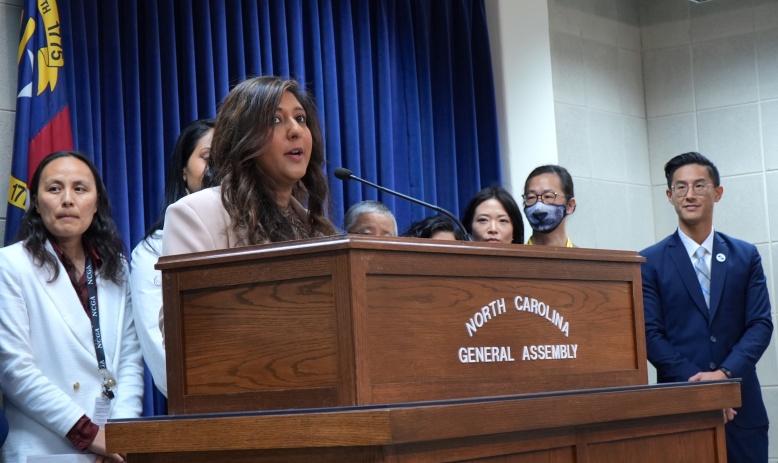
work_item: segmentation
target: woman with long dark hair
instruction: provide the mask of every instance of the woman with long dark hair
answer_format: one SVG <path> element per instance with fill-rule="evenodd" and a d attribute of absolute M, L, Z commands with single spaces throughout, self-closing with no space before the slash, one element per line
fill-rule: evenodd
<path fill-rule="evenodd" d="M 323 170 L 324 146 L 316 109 L 310 96 L 300 88 L 296 81 L 272 76 L 263 76 L 249 79 L 237 85 L 224 100 L 217 115 L 209 164 L 219 185 L 187 196 L 169 207 L 166 214 L 163 241 L 163 254 L 168 255 L 229 248 L 336 234 L 336 230 L 325 214 L 328 186 Z"/>
<path fill-rule="evenodd" d="M 188 125 L 181 133 L 174 148 L 170 167 L 167 173 L 165 192 L 165 201 L 158 220 L 148 230 L 144 238 L 134 249 L 132 253 L 130 281 L 136 327 L 146 363 L 157 388 L 167 397 L 166 359 L 158 319 L 159 309 L 162 305 L 161 272 L 153 268 L 161 254 L 166 211 L 167 207 L 188 194 L 201 190 L 210 155 L 214 124 L 214 119 L 199 119 Z"/>
<path fill-rule="evenodd" d="M 30 186 L 30 206 L 23 217 L 15 243 L 0 250 L 0 383 L 4 396 L 4 407 L 10 426 L 9 436 L 3 448 L 3 463 L 25 462 L 28 455 L 81 454 L 85 450 L 97 455 L 96 461 L 124 461 L 121 456 L 107 453 L 102 425 L 108 418 L 129 418 L 140 416 L 143 385 L 141 351 L 133 323 L 124 247 L 112 218 L 106 190 L 93 163 L 79 153 L 62 151 L 51 154 L 42 161 L 34 173 Z"/>

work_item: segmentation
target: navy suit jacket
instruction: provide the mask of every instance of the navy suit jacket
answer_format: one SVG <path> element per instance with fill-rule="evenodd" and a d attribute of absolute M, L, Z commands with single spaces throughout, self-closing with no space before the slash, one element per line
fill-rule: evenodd
<path fill-rule="evenodd" d="M 1 448 L 7 436 L 8 432 L 8 423 L 2 410 L 0 410 L 0 446 Z"/>
<path fill-rule="evenodd" d="M 710 312 L 706 304 L 693 265 L 677 231 L 666 239 L 640 252 L 646 259 L 642 266 L 646 337 L 648 360 L 657 368 L 658 382 L 684 382 L 697 373 L 714 371 L 721 367 L 729 369 L 735 377 L 742 378 L 741 389 L 742 405 L 733 423 L 742 429 L 767 425 L 768 421 L 755 366 L 769 344 L 773 327 L 768 293 L 760 256 L 755 246 L 720 233 L 714 233 L 711 267 Z"/>

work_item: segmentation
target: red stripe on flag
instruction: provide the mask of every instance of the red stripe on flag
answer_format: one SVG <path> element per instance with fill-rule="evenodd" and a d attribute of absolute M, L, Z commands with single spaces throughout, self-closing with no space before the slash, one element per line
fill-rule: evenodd
<path fill-rule="evenodd" d="M 31 181 L 35 170 L 39 164 L 47 155 L 57 151 L 66 150 L 73 150 L 73 140 L 69 107 L 65 105 L 65 108 L 53 117 L 45 127 L 33 138 L 29 141 L 28 162 L 28 171 L 27 182 Z"/>

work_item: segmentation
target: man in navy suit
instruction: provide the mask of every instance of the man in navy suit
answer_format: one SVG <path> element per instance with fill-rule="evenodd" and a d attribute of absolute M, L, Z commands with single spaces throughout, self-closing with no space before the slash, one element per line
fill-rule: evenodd
<path fill-rule="evenodd" d="M 760 256 L 755 246 L 713 230 L 713 210 L 723 193 L 718 171 L 714 164 L 699 153 L 691 152 L 674 157 L 664 166 L 668 187 L 666 195 L 678 215 L 678 231 L 640 253 L 647 259 L 642 266 L 646 336 L 648 360 L 657 368 L 658 382 L 682 382 L 742 378 L 741 388 L 742 406 L 738 409 L 725 409 L 728 462 L 768 462 L 768 420 L 755 367 L 757 362 L 769 344 L 773 327 L 768 293 Z"/>

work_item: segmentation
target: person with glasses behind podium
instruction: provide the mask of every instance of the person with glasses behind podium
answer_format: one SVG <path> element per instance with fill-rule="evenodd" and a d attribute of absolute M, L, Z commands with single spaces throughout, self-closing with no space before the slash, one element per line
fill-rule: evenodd
<path fill-rule="evenodd" d="M 546 245 L 564 247 L 575 247 L 567 235 L 565 226 L 566 218 L 576 210 L 576 202 L 572 177 L 565 168 L 557 165 L 545 165 L 536 168 L 530 173 L 525 182 L 523 198 L 524 212 L 533 231 L 532 236 L 527 240 L 527 245 Z"/>
<path fill-rule="evenodd" d="M 727 462 L 768 462 L 768 418 L 755 366 L 770 343 L 773 327 L 768 290 L 759 252 L 754 245 L 731 237 L 713 229 L 714 204 L 722 198 L 723 191 L 718 170 L 712 162 L 699 153 L 690 152 L 673 157 L 664 167 L 667 184 L 666 196 L 678 216 L 678 231 L 639 253 L 647 259 L 641 264 L 646 338 L 648 359 L 657 370 L 657 378 L 659 383 L 718 380 L 740 378 L 741 408 L 724 410 Z"/>
<path fill-rule="evenodd" d="M 524 244 L 524 226 L 519 207 L 510 193 L 500 186 L 493 186 L 482 189 L 466 205 L 462 218 L 462 222 L 468 232 L 472 237 L 473 241 L 478 241 L 511 244 Z"/>

